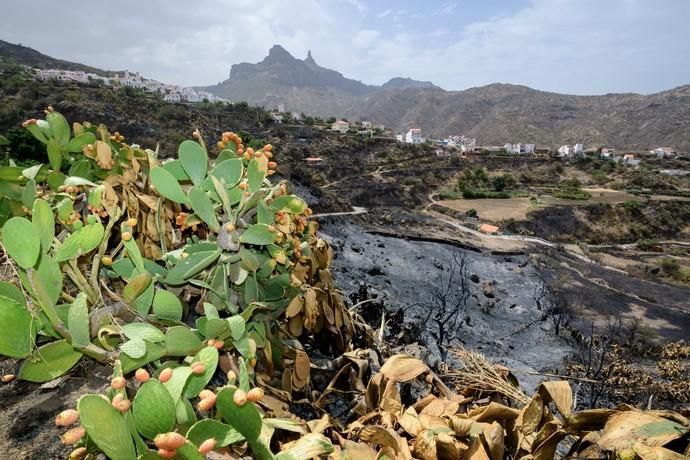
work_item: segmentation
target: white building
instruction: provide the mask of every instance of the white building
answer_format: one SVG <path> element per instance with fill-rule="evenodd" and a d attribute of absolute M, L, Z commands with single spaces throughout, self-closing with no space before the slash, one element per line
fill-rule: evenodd
<path fill-rule="evenodd" d="M 181 100 L 181 94 L 178 92 L 171 92 L 164 95 L 163 98 L 166 102 L 180 102 Z"/>
<path fill-rule="evenodd" d="M 578 143 L 573 146 L 573 155 L 576 156 L 583 156 L 584 154 L 584 147 L 582 143 Z"/>
<path fill-rule="evenodd" d="M 284 113 L 285 111 L 285 105 L 283 104 L 279 104 L 278 107 L 278 113 Z"/>
<path fill-rule="evenodd" d="M 640 159 L 636 159 L 634 155 L 632 154 L 625 154 L 622 158 L 622 162 L 624 166 L 631 167 L 639 167 L 640 161 Z"/>
<path fill-rule="evenodd" d="M 503 148 L 506 152 L 510 154 L 533 154 L 535 150 L 535 144 L 519 144 L 521 143 L 514 144 L 506 143 Z"/>
<path fill-rule="evenodd" d="M 572 150 L 573 150 L 570 145 L 563 145 L 559 147 L 557 156 L 561 158 L 570 158 L 572 155 Z"/>
<path fill-rule="evenodd" d="M 603 159 L 613 159 L 615 156 L 615 149 L 609 148 L 602 148 L 601 151 L 600 157 Z"/>
<path fill-rule="evenodd" d="M 463 152 L 471 152 L 475 150 L 476 144 L 476 139 L 463 136 L 450 136 L 444 140 L 447 146 L 459 149 Z"/>
<path fill-rule="evenodd" d="M 420 128 L 412 128 L 406 133 L 405 138 L 405 142 L 407 143 L 416 144 L 420 144 L 424 142 L 424 138 L 422 137 L 422 133 Z"/>
<path fill-rule="evenodd" d="M 134 88 L 144 88 L 144 84 L 143 80 L 141 76 L 138 72 L 132 73 L 126 70 L 123 76 L 117 79 L 123 86 Z"/>
<path fill-rule="evenodd" d="M 404 142 L 404 135 L 402 134 L 396 134 L 396 141 L 399 142 Z"/>
<path fill-rule="evenodd" d="M 52 79 L 62 81 L 74 81 L 80 83 L 88 83 L 89 78 L 85 72 L 81 71 L 73 71 L 53 69 L 36 69 L 36 78 L 43 80 L 48 80 Z"/>
<path fill-rule="evenodd" d="M 649 151 L 654 154 L 655 154 L 657 158 L 672 158 L 676 157 L 674 149 L 670 147 L 659 147 Z"/>
<path fill-rule="evenodd" d="M 372 126 L 371 122 L 367 121 L 362 121 L 361 124 L 362 128 L 367 129 L 371 129 L 372 127 Z"/>
<path fill-rule="evenodd" d="M 339 131 L 342 134 L 346 134 L 349 129 L 349 123 L 345 121 L 341 120 L 338 120 L 332 124 L 331 129 L 335 131 Z"/>

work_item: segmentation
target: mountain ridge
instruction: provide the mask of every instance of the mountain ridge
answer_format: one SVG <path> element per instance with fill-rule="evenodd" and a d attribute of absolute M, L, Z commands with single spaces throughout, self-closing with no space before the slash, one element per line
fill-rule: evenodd
<path fill-rule="evenodd" d="M 421 127 L 426 135 L 441 136 L 459 134 L 475 137 L 483 144 L 502 145 L 507 142 L 535 143 L 553 148 L 566 143 L 584 143 L 590 146 L 604 146 L 640 150 L 667 143 L 679 149 L 690 150 L 690 84 L 648 95 L 633 93 L 612 93 L 601 95 L 571 95 L 533 89 L 523 85 L 497 83 L 460 90 L 445 90 L 431 83 L 396 76 L 381 86 L 371 85 L 349 79 L 336 71 L 332 71 L 330 80 L 318 79 L 320 74 L 331 70 L 318 65 L 310 52 L 305 60 L 297 59 L 277 44 L 271 50 L 280 52 L 280 66 L 267 65 L 271 54 L 257 64 L 241 63 L 241 80 L 234 69 L 229 78 L 217 85 L 202 88 L 222 97 L 270 108 L 283 104 L 288 110 L 323 117 L 342 117 L 354 120 L 367 120 L 385 125 L 396 131 L 404 131 L 412 127 Z"/>
<path fill-rule="evenodd" d="M 464 135 L 477 138 L 482 145 L 502 145 L 507 142 L 533 143 L 552 148 L 568 143 L 583 143 L 589 147 L 605 146 L 631 150 L 644 150 L 666 144 L 681 151 L 690 151 L 690 84 L 648 95 L 633 93 L 615 93 L 587 96 L 562 94 L 534 89 L 521 85 L 497 83 L 455 91 L 447 91 L 431 83 L 396 76 L 381 86 L 371 85 L 344 76 L 340 72 L 320 66 L 309 51 L 305 59 L 297 59 L 281 46 L 276 45 L 260 63 L 240 63 L 232 66 L 230 78 L 219 84 L 202 88 L 235 102 L 247 102 L 252 105 L 274 108 L 282 104 L 290 111 L 325 117 L 345 117 L 351 120 L 368 120 L 399 132 L 414 127 L 421 127 L 425 136 Z M 36 67 L 105 72 L 95 68 L 53 58 L 27 47 L 0 41 L 0 57 L 11 58 L 19 63 Z"/>

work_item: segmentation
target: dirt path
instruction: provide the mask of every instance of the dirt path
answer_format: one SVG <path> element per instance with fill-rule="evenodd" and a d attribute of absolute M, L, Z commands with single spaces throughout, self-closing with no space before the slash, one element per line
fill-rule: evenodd
<path fill-rule="evenodd" d="M 339 212 L 327 213 L 315 214 L 309 217 L 312 218 L 326 217 L 335 216 L 358 215 L 367 213 L 368 211 L 366 208 L 357 206 L 352 206 L 353 211 Z"/>

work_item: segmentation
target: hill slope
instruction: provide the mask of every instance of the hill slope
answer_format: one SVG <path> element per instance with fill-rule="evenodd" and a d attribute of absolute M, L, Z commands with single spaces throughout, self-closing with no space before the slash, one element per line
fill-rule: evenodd
<path fill-rule="evenodd" d="M 31 48 L 17 44 L 13 44 L 0 39 L 0 58 L 10 59 L 19 64 L 42 69 L 57 69 L 75 71 L 82 71 L 90 73 L 96 73 L 102 75 L 114 73 L 78 63 L 57 59 L 41 53 Z"/>

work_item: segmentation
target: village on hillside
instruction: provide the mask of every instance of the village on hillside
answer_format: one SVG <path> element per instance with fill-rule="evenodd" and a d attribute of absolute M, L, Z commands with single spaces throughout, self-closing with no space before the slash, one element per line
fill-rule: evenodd
<path fill-rule="evenodd" d="M 189 87 L 163 83 L 159 81 L 142 77 L 139 72 L 129 72 L 127 69 L 124 73 L 109 77 L 87 72 L 56 69 L 43 69 L 33 68 L 34 76 L 40 80 L 56 80 L 86 84 L 92 82 L 99 82 L 105 86 L 120 87 L 128 87 L 143 90 L 150 93 L 160 94 L 166 102 L 188 102 L 193 103 L 206 101 L 211 102 L 224 100 L 206 91 L 196 90 Z"/>

